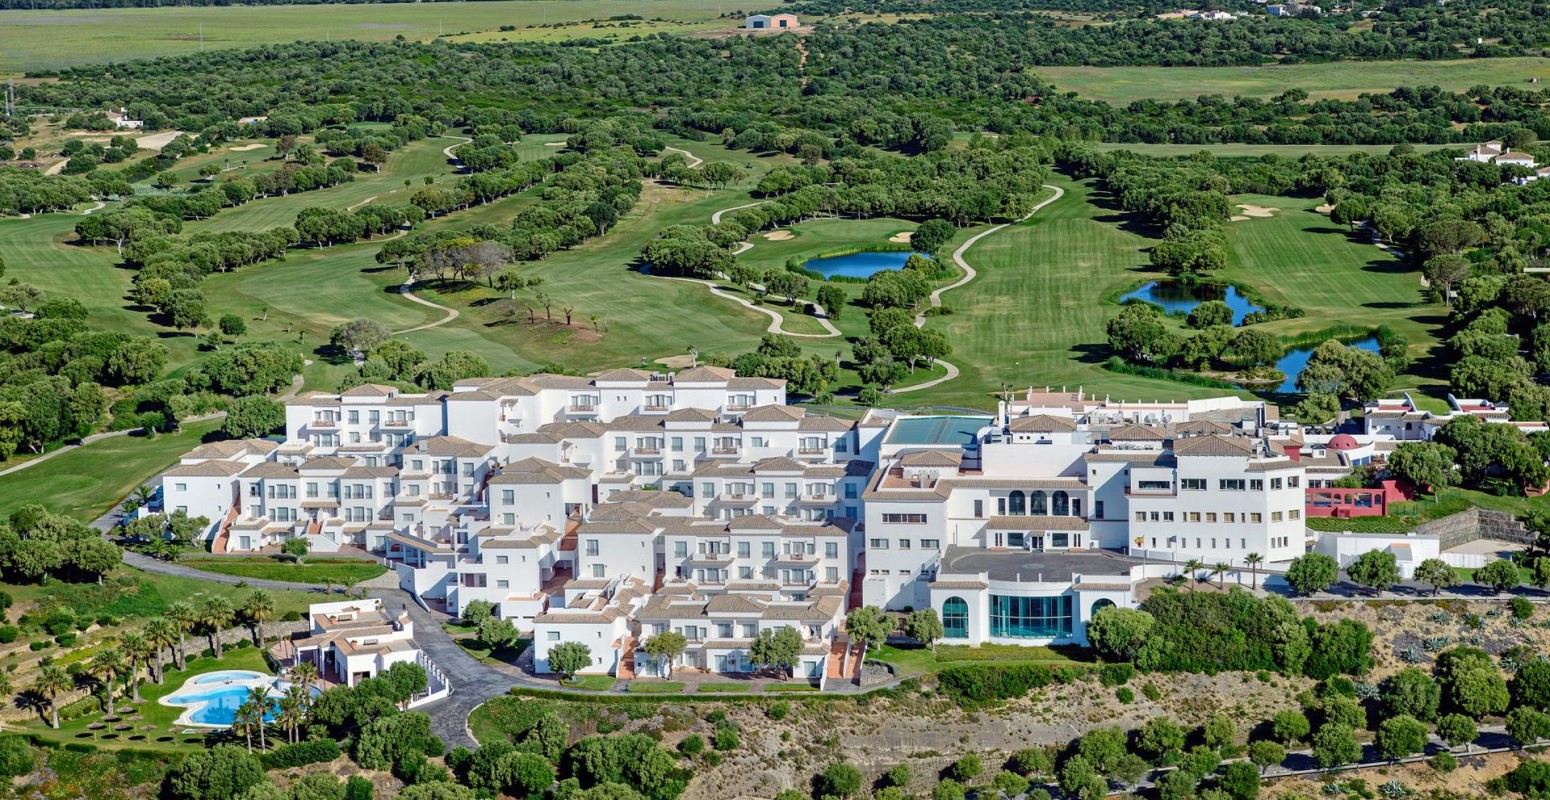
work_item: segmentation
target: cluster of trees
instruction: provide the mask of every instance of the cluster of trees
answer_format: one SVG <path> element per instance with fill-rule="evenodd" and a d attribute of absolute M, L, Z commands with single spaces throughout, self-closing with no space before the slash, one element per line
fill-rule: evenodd
<path fill-rule="evenodd" d="M 1285 352 L 1285 347 L 1275 335 L 1252 328 L 1232 328 L 1230 313 L 1225 322 L 1211 317 L 1210 310 L 1191 316 L 1191 327 L 1203 326 L 1192 335 L 1178 332 L 1167 323 L 1166 317 L 1157 306 L 1142 301 L 1126 303 L 1118 316 L 1110 320 L 1106 326 L 1108 345 L 1115 354 L 1128 363 L 1205 370 L 1215 368 L 1227 369 L 1240 368 L 1252 371 L 1273 363 Z"/>
<path fill-rule="evenodd" d="M 55 577 L 71 580 L 98 580 L 121 562 L 121 553 L 118 547 L 104 539 L 99 532 L 75 518 L 48 513 L 42 506 L 27 505 L 13 511 L 9 516 L 8 525 L 0 526 L 0 567 L 8 581 L 32 583 Z"/>
<path fill-rule="evenodd" d="M 1522 494 L 1526 489 L 1542 487 L 1550 477 L 1550 470 L 1545 463 L 1550 456 L 1550 433 L 1537 432 L 1526 435 L 1515 426 L 1485 423 L 1474 417 L 1466 415 L 1450 421 L 1438 430 L 1432 441 L 1403 443 L 1389 457 L 1387 467 L 1390 475 L 1407 480 L 1418 489 L 1434 491 L 1456 485 L 1507 494 Z"/>
<path fill-rule="evenodd" d="M 364 360 L 354 372 L 341 381 L 341 390 L 366 383 L 379 383 L 413 387 L 419 390 L 449 390 L 457 381 L 465 378 L 490 376 L 491 371 L 487 362 L 475 353 L 467 351 L 450 351 L 433 361 L 426 354 L 399 340 L 389 339 L 385 328 L 373 320 L 357 320 L 337 327 L 331 336 L 331 343 L 339 349 L 364 355 Z"/>
<path fill-rule="evenodd" d="M 0 166 L 0 215 L 33 214 L 67 209 L 96 197 L 120 196 L 132 194 L 132 188 L 120 177 L 110 173 L 98 172 L 87 175 L 46 175 L 40 170 Z"/>
<path fill-rule="evenodd" d="M 880 305 L 874 307 L 869 314 L 869 335 L 855 341 L 852 351 L 853 364 L 863 384 L 861 402 L 876 405 L 881 393 L 903 380 L 923 363 L 928 365 L 951 354 L 951 346 L 942 331 L 915 327 L 913 313 L 905 308 Z"/>
<path fill-rule="evenodd" d="M 1215 673 L 1226 670 L 1273 670 L 1292 675 L 1305 674 L 1322 679 L 1339 673 L 1362 674 L 1372 667 L 1371 632 L 1360 622 L 1346 620 L 1322 627 L 1310 618 L 1300 619 L 1288 600 L 1277 597 L 1258 598 L 1246 592 L 1202 593 L 1164 589 L 1154 593 L 1140 609 L 1107 608 L 1094 615 L 1088 629 L 1089 642 L 1108 660 L 1132 662 L 1146 671 L 1183 671 Z"/>
<path fill-rule="evenodd" d="M 824 402 L 833 397 L 829 387 L 839 379 L 839 364 L 837 358 L 829 358 L 819 354 L 805 354 L 792 338 L 776 334 L 765 334 L 756 350 L 731 358 L 712 354 L 702 358 L 707 365 L 733 368 L 741 375 L 786 379 L 789 392 L 814 398 Z"/>
<path fill-rule="evenodd" d="M 411 196 L 410 203 L 432 218 L 441 215 L 487 203 L 499 198 L 524 191 L 540 183 L 554 171 L 556 164 L 554 158 L 518 163 L 507 168 L 484 170 L 460 177 L 450 185 L 431 185 L 418 190 Z"/>

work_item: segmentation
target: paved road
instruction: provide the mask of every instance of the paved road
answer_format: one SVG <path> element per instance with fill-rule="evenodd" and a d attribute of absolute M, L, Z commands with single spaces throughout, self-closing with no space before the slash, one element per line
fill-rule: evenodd
<path fill-rule="evenodd" d="M 1024 222 L 1040 210 L 1063 197 L 1064 191 L 1060 186 L 1044 185 L 1055 192 L 1052 196 L 1038 203 L 1024 216 L 1012 222 L 1004 223 L 987 229 L 967 239 L 952 254 L 952 259 L 965 273 L 962 278 L 949 285 L 933 291 L 930 296 L 930 306 L 936 308 L 942 305 L 942 295 L 946 292 L 966 285 L 977 277 L 977 272 L 964 259 L 964 254 L 981 239 L 1010 226 Z M 946 369 L 946 374 L 939 378 L 905 387 L 892 389 L 889 394 L 895 394 L 919 391 L 934 387 L 957 378 L 961 372 L 956 366 L 942 359 L 935 360 Z M 916 328 L 923 328 L 926 320 L 926 311 L 916 314 L 915 323 Z"/>

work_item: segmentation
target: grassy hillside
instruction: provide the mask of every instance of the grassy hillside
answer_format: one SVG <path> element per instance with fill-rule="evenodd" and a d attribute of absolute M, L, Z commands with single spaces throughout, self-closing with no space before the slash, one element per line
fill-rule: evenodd
<path fill-rule="evenodd" d="M 1344 62 L 1247 67 L 1039 67 L 1036 71 L 1061 89 L 1122 105 L 1140 99 L 1173 100 L 1211 94 L 1269 97 L 1293 88 L 1304 89 L 1313 98 L 1351 99 L 1365 92 L 1387 92 L 1401 86 L 1436 86 L 1455 91 L 1478 85 L 1527 85 L 1532 77 L 1550 78 L 1550 61 L 1526 57 L 1445 61 Z"/>
<path fill-rule="evenodd" d="M 242 47 L 268 43 L 346 38 L 371 41 L 428 40 L 441 35 L 488 32 L 487 38 L 532 39 L 592 37 L 620 38 L 656 32 L 683 32 L 711 24 L 727 7 L 707 0 L 651 0 L 645 3 L 623 3 L 616 0 L 501 0 L 493 2 L 195 7 L 53 11 L 8 11 L 0 14 L 0 75 L 64 68 L 76 64 L 195 53 L 203 49 Z M 603 20 L 620 14 L 634 14 L 648 19 L 622 28 L 618 22 L 574 24 L 586 20 Z M 502 25 L 517 26 L 518 31 L 498 31 Z"/>

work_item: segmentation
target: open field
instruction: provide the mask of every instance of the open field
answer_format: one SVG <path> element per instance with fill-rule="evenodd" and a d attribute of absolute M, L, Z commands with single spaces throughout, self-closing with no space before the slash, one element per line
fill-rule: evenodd
<path fill-rule="evenodd" d="M 1220 144 L 1158 144 L 1136 143 L 1095 143 L 1094 147 L 1100 151 L 1126 150 L 1141 155 L 1156 157 L 1189 156 L 1204 151 L 1222 158 L 1257 158 L 1267 155 L 1275 155 L 1287 158 L 1299 158 L 1306 155 L 1334 157 L 1356 153 L 1385 154 L 1392 150 L 1393 145 L 1260 145 L 1236 143 Z M 1464 145 L 1445 145 L 1421 144 L 1412 146 L 1418 151 L 1445 149 L 1451 147 L 1462 150 Z"/>
<path fill-rule="evenodd" d="M 109 438 L 68 452 L 32 467 L 0 478 L 0 509 L 12 510 L 25 503 L 38 503 L 54 513 L 66 514 L 90 520 L 104 513 L 133 489 L 176 461 L 179 455 L 199 445 L 204 436 L 217 428 L 218 421 L 189 424 L 176 434 L 164 434 L 152 439 L 132 435 Z"/>
<path fill-rule="evenodd" d="M 1232 202 L 1280 209 L 1270 217 L 1228 223 L 1229 259 L 1220 279 L 1247 284 L 1273 303 L 1303 307 L 1306 317 L 1263 324 L 1263 329 L 1277 334 L 1294 335 L 1342 325 L 1388 326 L 1409 339 L 1412 362 L 1408 383 L 1402 380 L 1400 385 L 1444 390 L 1448 366 L 1435 330 L 1446 321 L 1447 310 L 1424 299 L 1418 276 L 1389 251 L 1371 244 L 1366 236 L 1351 236 L 1346 227 L 1330 223 L 1327 216 L 1313 211 L 1322 199 L 1242 195 L 1233 197 Z"/>
<path fill-rule="evenodd" d="M 1363 93 L 1388 92 L 1400 86 L 1438 86 L 1455 92 L 1476 85 L 1522 85 L 1527 90 L 1530 78 L 1550 78 L 1550 61 L 1536 57 L 1437 61 L 1342 62 L 1258 67 L 1037 67 L 1036 71 L 1064 91 L 1075 91 L 1087 98 L 1121 104 L 1143 99 L 1174 100 L 1212 94 L 1269 97 L 1293 88 L 1305 89 L 1313 99 L 1328 98 L 1351 99 Z"/>
<path fill-rule="evenodd" d="M 371 41 L 416 40 L 488 31 L 494 38 L 573 38 L 611 35 L 619 36 L 702 28 L 721 15 L 726 6 L 704 0 L 652 0 L 646 3 L 623 3 L 616 0 L 500 0 L 495 2 L 201 7 L 51 11 L 7 11 L 0 14 L 0 40 L 7 44 L 0 52 L 0 75 L 65 68 L 76 64 L 120 61 L 127 57 L 126 42 L 133 42 L 134 58 L 191 54 L 204 49 L 244 47 L 269 43 L 345 38 Z M 634 14 L 663 22 L 594 29 L 590 23 L 553 28 L 533 27 L 596 20 L 622 14 Z M 518 26 L 518 31 L 498 32 L 501 25 Z"/>

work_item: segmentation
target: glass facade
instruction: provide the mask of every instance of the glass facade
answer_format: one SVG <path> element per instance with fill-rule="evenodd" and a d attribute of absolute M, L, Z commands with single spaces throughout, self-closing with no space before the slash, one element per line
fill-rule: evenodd
<path fill-rule="evenodd" d="M 1002 596 L 991 594 L 990 598 L 990 636 L 1000 638 L 1053 638 L 1061 636 L 1069 636 L 1072 632 L 1072 597 L 1068 595 L 1052 597 L 1030 597 Z"/>
<path fill-rule="evenodd" d="M 942 611 L 942 619 L 945 639 L 968 639 L 967 623 L 968 609 L 966 602 L 958 597 L 950 597 L 944 603 Z"/>

